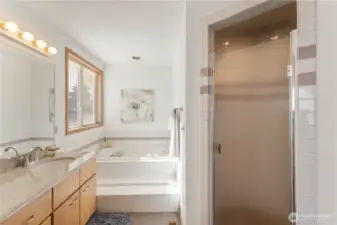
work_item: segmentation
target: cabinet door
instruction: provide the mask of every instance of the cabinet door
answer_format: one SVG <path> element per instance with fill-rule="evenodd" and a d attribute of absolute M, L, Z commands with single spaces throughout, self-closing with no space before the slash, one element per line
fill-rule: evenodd
<path fill-rule="evenodd" d="M 62 203 L 68 199 L 70 195 L 76 191 L 79 187 L 79 172 L 75 172 L 65 180 L 53 188 L 53 208 L 54 210 L 59 207 Z"/>
<path fill-rule="evenodd" d="M 80 223 L 81 225 L 85 225 L 91 216 L 96 210 L 96 176 L 94 176 L 84 184 L 80 189 L 80 219 L 81 217 Z"/>
<path fill-rule="evenodd" d="M 5 221 L 3 225 L 20 225 L 25 224 L 34 225 L 38 225 L 42 223 L 42 221 L 50 215 L 52 211 L 52 195 L 51 191 L 48 191 L 39 198 L 33 202 Z M 0 207 L 1 209 L 1 204 Z"/>
<path fill-rule="evenodd" d="M 80 185 L 84 184 L 87 180 L 95 174 L 96 174 L 96 160 L 97 159 L 93 158 L 89 160 L 88 160 L 85 164 L 81 166 L 80 171 Z"/>
<path fill-rule="evenodd" d="M 79 191 L 78 191 L 74 194 L 66 201 L 54 212 L 53 221 L 53 225 L 80 225 L 80 206 Z"/>
<path fill-rule="evenodd" d="M 41 225 L 52 225 L 51 218 L 50 216 L 48 219 L 44 221 Z"/>

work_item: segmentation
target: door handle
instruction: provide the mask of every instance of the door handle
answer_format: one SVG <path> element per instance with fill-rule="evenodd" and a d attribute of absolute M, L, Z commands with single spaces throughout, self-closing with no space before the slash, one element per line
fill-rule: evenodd
<path fill-rule="evenodd" d="M 218 144 L 217 149 L 218 154 L 222 154 L 221 148 L 221 144 Z"/>
<path fill-rule="evenodd" d="M 215 143 L 215 150 L 219 155 L 222 154 L 222 153 L 221 146 L 222 148 L 221 144 L 219 144 Z"/>

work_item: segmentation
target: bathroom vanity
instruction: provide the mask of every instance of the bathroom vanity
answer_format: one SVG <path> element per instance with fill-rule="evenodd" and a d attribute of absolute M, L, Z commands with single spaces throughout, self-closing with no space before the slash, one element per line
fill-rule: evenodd
<path fill-rule="evenodd" d="M 25 193 L 32 196 L 27 198 L 27 201 L 22 201 L 21 204 L 14 206 L 6 201 L 2 203 L 1 209 L 5 210 L 8 206 L 7 214 L 2 213 L 0 218 L 7 218 L 0 223 L 2 225 L 85 225 L 96 209 L 96 159 L 93 157 L 82 163 L 78 161 L 84 160 L 79 158 L 71 160 L 59 158 L 59 160 L 47 162 L 42 166 L 46 168 L 33 168 L 33 170 L 45 170 L 48 166 L 49 171 L 40 171 L 41 175 L 38 175 L 39 171 L 32 171 L 32 176 L 41 176 L 28 181 L 27 188 L 30 189 L 29 185 L 35 185 L 34 189 L 39 193 L 35 196 L 33 192 Z M 64 168 L 64 166 L 69 169 L 71 165 L 71 163 L 81 164 L 79 167 L 71 171 L 62 173 L 51 170 L 51 169 Z M 22 188 L 12 186 L 12 193 L 6 193 L 15 198 L 15 189 Z M 42 178 L 49 179 L 47 183 L 41 184 L 38 178 Z M 43 190 L 43 186 L 48 186 L 48 182 L 51 186 Z M 18 179 L 24 182 L 23 177 Z M 56 163 L 58 165 L 47 165 Z M 40 192 L 36 189 L 41 188 Z M 19 172 L 17 176 L 21 175 Z M 4 191 L 2 194 L 6 194 Z"/>
<path fill-rule="evenodd" d="M 78 152 L 57 153 L 55 157 L 46 157 L 46 153 L 50 146 L 55 144 L 54 138 L 57 131 L 54 121 L 55 114 L 54 63 L 48 58 L 43 55 L 29 50 L 21 45 L 15 44 L 0 35 L 0 164 L 0 225 L 85 225 L 96 209 L 96 165 L 95 152 Z M 37 152 L 31 149 L 39 149 Z"/>

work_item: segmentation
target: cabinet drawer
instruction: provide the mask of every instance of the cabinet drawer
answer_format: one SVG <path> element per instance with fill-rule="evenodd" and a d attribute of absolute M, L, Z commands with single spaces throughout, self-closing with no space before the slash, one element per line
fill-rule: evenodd
<path fill-rule="evenodd" d="M 43 195 L 39 198 L 24 208 L 16 214 L 14 215 L 6 221 L 5 221 L 4 225 L 38 225 L 40 224 L 51 214 L 52 210 L 52 195 L 51 191 L 49 191 Z"/>
<path fill-rule="evenodd" d="M 91 159 L 81 166 L 80 171 L 80 185 L 84 184 L 87 180 L 95 174 L 96 174 L 96 160 L 97 159 L 93 158 Z"/>
<path fill-rule="evenodd" d="M 79 187 L 79 172 L 77 171 L 61 183 L 57 185 L 57 186 L 53 188 L 53 209 L 55 210 L 61 204 L 66 200 L 68 199 L 70 195 L 76 191 Z"/>
<path fill-rule="evenodd" d="M 48 219 L 44 221 L 41 225 L 52 225 L 52 222 L 51 217 L 48 217 Z"/>
<path fill-rule="evenodd" d="M 96 210 L 96 176 L 94 176 L 86 182 L 80 189 L 80 224 L 82 225 L 86 225 L 87 222 L 91 216 Z"/>
<path fill-rule="evenodd" d="M 53 225 L 80 225 L 80 214 L 79 209 L 80 211 L 80 206 L 79 191 L 77 191 L 53 213 Z"/>

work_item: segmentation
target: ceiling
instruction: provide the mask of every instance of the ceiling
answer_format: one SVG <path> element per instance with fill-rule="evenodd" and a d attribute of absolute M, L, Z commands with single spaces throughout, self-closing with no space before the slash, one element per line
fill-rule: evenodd
<path fill-rule="evenodd" d="M 164 65 L 171 65 L 172 63 L 177 37 L 183 16 L 183 3 L 175 1 L 160 2 L 120 1 L 58 1 L 27 1 L 23 3 L 27 8 L 40 15 L 54 25 L 68 34 L 106 64 L 123 63 L 137 63 L 143 65 L 159 66 Z M 139 56 L 142 58 L 138 61 L 132 60 L 132 56 Z"/>

